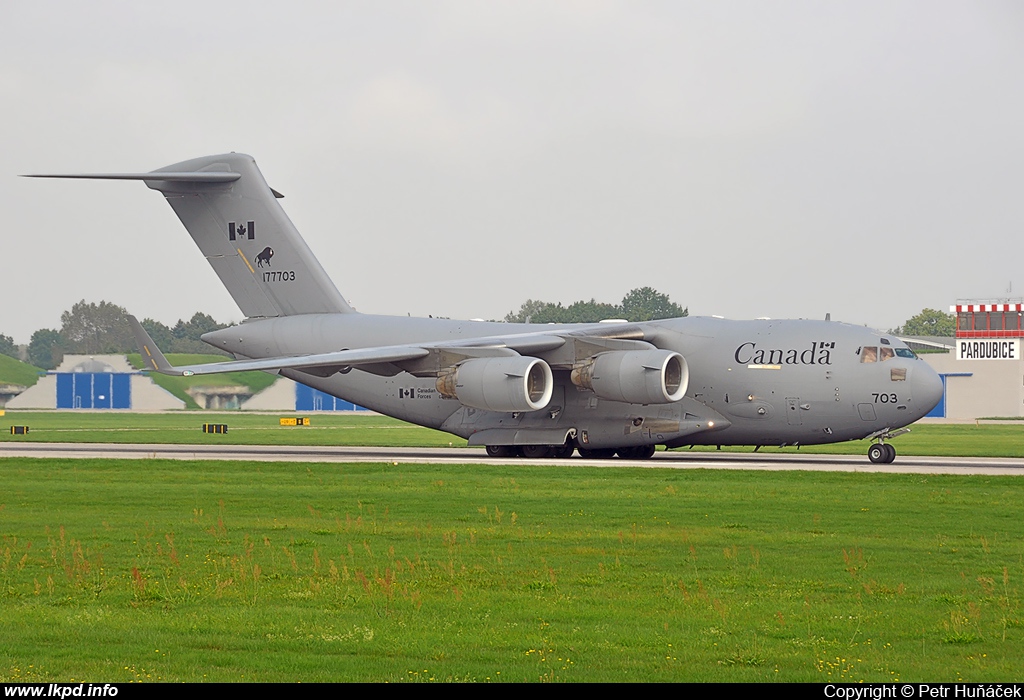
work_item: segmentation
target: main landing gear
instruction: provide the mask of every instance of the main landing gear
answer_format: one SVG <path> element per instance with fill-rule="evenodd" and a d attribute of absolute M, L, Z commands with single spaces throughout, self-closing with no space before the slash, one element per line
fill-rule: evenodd
<path fill-rule="evenodd" d="M 510 458 L 515 457 L 531 459 L 554 458 L 567 458 L 572 456 L 574 449 L 573 442 L 567 442 L 562 446 L 540 445 L 529 445 L 515 446 L 495 445 L 487 446 L 486 451 L 489 456 Z"/>
<path fill-rule="evenodd" d="M 656 449 L 654 445 L 643 445 L 643 446 L 620 448 L 616 451 L 617 455 L 623 459 L 630 459 L 641 460 L 650 459 L 655 453 Z"/>
<path fill-rule="evenodd" d="M 566 458 L 571 457 L 576 448 L 573 442 L 568 441 L 563 445 L 559 446 L 541 445 L 529 445 L 515 446 L 493 445 L 485 447 L 488 456 L 509 458 L 516 457 L 529 459 L 554 458 Z M 656 451 L 654 445 L 643 445 L 634 447 L 593 449 L 580 447 L 578 450 L 581 457 L 589 459 L 610 459 L 616 456 L 623 459 L 638 460 L 644 460 L 653 457 Z"/>
<path fill-rule="evenodd" d="M 896 455 L 896 450 L 891 444 L 877 443 L 870 446 L 868 450 L 868 458 L 873 463 L 881 463 L 888 464 L 894 462 Z"/>

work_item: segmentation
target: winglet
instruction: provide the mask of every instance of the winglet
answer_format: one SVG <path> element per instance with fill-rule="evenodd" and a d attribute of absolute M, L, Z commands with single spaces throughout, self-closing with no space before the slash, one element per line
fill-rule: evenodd
<path fill-rule="evenodd" d="M 173 368 L 136 317 L 129 315 L 128 319 L 140 351 L 145 369 L 163 373 L 174 374 Z"/>

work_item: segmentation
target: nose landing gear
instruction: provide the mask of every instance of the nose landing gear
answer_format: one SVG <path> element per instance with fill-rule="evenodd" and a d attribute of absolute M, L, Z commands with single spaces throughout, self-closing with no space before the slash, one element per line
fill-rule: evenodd
<path fill-rule="evenodd" d="M 891 444 L 877 443 L 868 448 L 868 458 L 873 463 L 891 463 L 895 460 L 896 454 L 895 448 Z"/>
<path fill-rule="evenodd" d="M 896 449 L 890 444 L 886 444 L 884 441 L 906 433 L 910 432 L 910 428 L 904 428 L 897 430 L 891 431 L 887 428 L 867 436 L 868 439 L 875 439 L 879 441 L 870 446 L 867 454 L 870 462 L 878 464 L 890 464 L 896 459 Z"/>

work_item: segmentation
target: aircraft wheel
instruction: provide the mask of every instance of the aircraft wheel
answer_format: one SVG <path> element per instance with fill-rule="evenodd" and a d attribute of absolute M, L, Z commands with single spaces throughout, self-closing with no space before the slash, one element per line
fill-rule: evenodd
<path fill-rule="evenodd" d="M 486 447 L 486 453 L 492 457 L 512 457 L 516 456 L 514 447 L 502 445 L 490 445 Z"/>
<path fill-rule="evenodd" d="M 646 445 L 635 448 L 634 459 L 644 459 L 642 460 L 650 459 L 655 454 L 656 450 L 655 445 Z"/>
<path fill-rule="evenodd" d="M 552 454 L 552 450 L 551 446 L 545 445 L 524 445 L 519 448 L 522 457 L 529 459 L 537 459 L 550 457 Z"/>
<path fill-rule="evenodd" d="M 580 457 L 592 459 L 609 459 L 615 456 L 615 449 L 597 449 L 579 448 Z"/>
<path fill-rule="evenodd" d="M 885 444 L 884 446 L 886 449 L 886 457 L 884 463 L 890 464 L 893 463 L 896 457 L 896 450 L 894 446 L 890 444 Z"/>
<path fill-rule="evenodd" d="M 555 447 L 553 450 L 553 456 L 557 458 L 568 458 L 573 455 L 575 448 L 572 442 L 566 442 L 565 444 L 559 447 Z"/>
<path fill-rule="evenodd" d="M 870 462 L 875 463 L 885 463 L 888 456 L 888 451 L 883 443 L 877 443 L 870 446 L 868 450 L 868 457 Z"/>
<path fill-rule="evenodd" d="M 617 456 L 622 459 L 637 459 L 636 454 L 637 448 L 633 447 L 624 447 L 616 450 Z"/>

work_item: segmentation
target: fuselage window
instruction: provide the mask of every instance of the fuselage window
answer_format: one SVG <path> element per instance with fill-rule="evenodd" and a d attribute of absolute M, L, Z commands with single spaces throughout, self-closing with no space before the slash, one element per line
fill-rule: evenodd
<path fill-rule="evenodd" d="M 877 361 L 877 356 L 878 348 L 875 346 L 865 346 L 862 351 L 861 356 L 861 363 L 872 363 Z"/>
<path fill-rule="evenodd" d="M 892 359 L 895 355 L 893 348 L 889 347 L 880 347 L 880 361 L 883 362 Z"/>
<path fill-rule="evenodd" d="M 908 348 L 896 348 L 895 351 L 897 356 L 911 359 L 916 358 L 916 354 L 912 350 Z"/>

